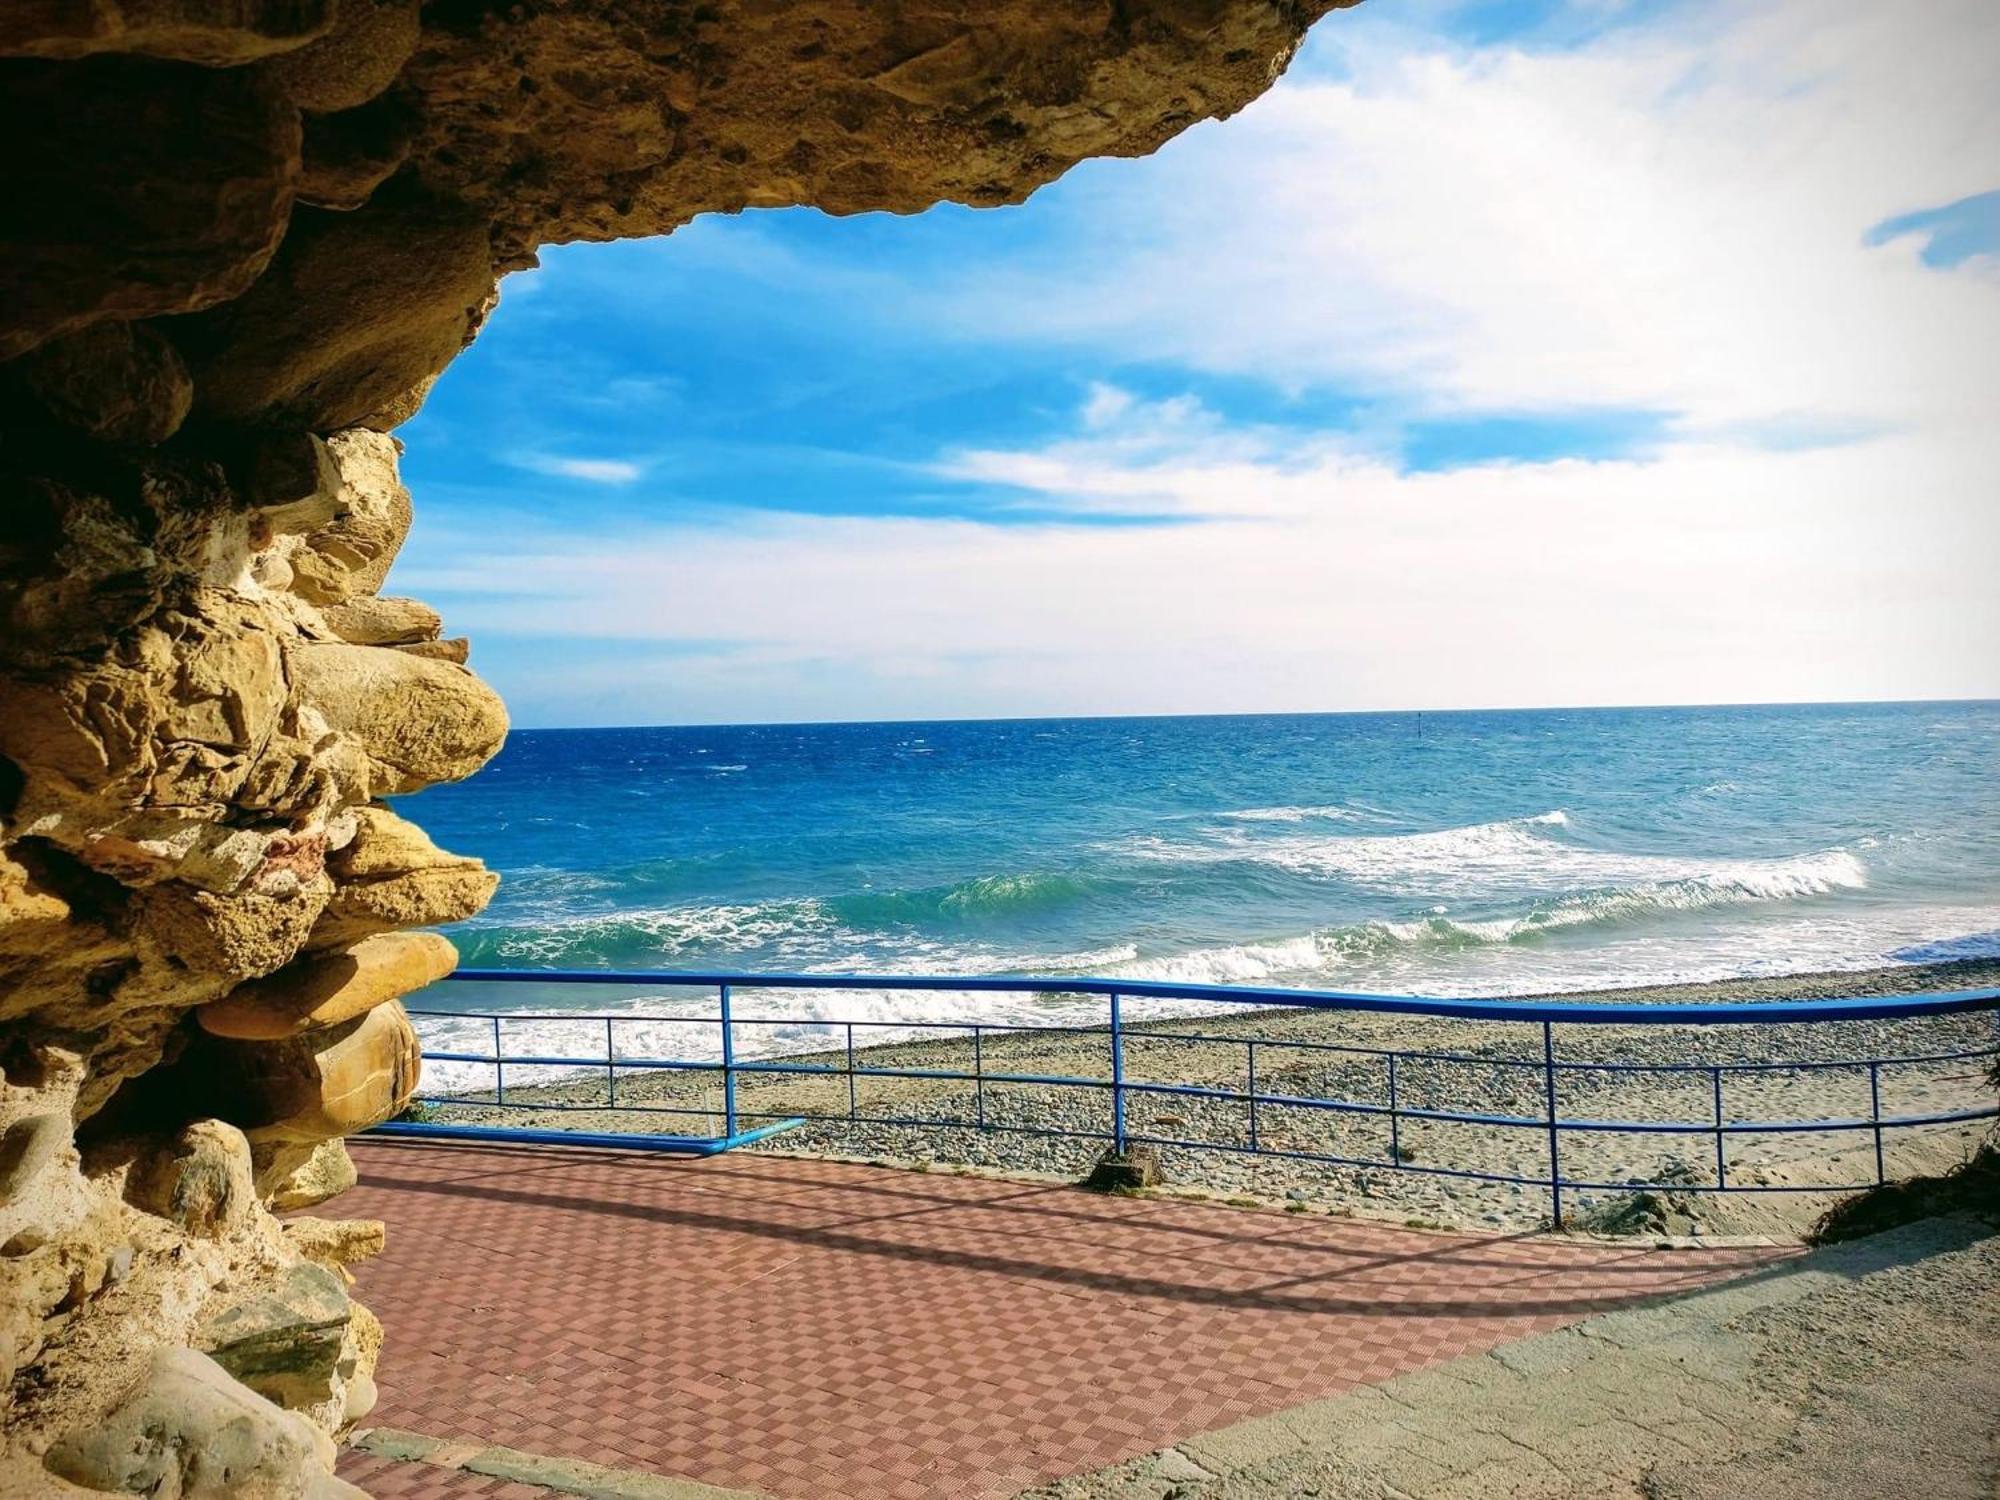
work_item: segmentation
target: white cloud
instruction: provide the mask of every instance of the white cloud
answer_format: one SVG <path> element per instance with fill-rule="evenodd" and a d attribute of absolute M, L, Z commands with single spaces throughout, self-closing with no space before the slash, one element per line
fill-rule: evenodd
<path fill-rule="evenodd" d="M 1295 510 L 1302 498 L 1287 478 L 1323 468 L 1329 458 L 1350 450 L 1345 437 L 1302 435 L 1297 430 L 1227 423 L 1191 395 L 1148 402 L 1110 383 L 1096 382 L 1078 413 L 1079 434 L 1032 449 L 960 449 L 948 454 L 932 467 L 943 478 L 1020 490 L 1022 504 L 1079 516 L 1205 517 L 1282 515 Z"/>
<path fill-rule="evenodd" d="M 1984 422 L 1995 401 L 2000 308 L 1990 277 L 1940 274 L 1920 265 L 1912 243 L 1864 248 L 1863 234 L 1882 219 L 2000 186 L 2000 8 L 1985 0 L 1934 0 L 1915 8 L 1868 0 L 1801 0 L 1749 5 L 1690 6 L 1657 23 L 1616 29 L 1574 52 L 1467 51 L 1336 12 L 1316 40 L 1343 63 L 1341 78 L 1289 80 L 1234 121 L 1202 127 L 1141 168 L 1094 167 L 1055 275 L 1044 263 L 946 285 L 930 315 L 1028 340 L 1051 339 L 1278 380 L 1339 381 L 1436 409 L 1617 405 L 1683 412 L 1695 426 L 1818 417 L 1846 422 Z"/>
<path fill-rule="evenodd" d="M 1255 461 L 1210 465 L 1196 443 L 1137 470 L 1076 458 L 1055 493 L 1144 484 L 1173 502 L 1246 518 L 1186 527 L 985 526 L 963 521 L 772 516 L 732 529 L 667 528 L 612 538 L 578 537 L 509 521 L 505 550 L 460 538 L 447 566 L 421 567 L 402 583 L 446 606 L 456 628 L 596 640 L 740 640 L 747 650 L 653 661 L 631 672 L 623 719 L 965 713 L 1206 711 L 1993 695 L 2000 686 L 2000 602 L 1987 575 L 2000 543 L 1994 510 L 1962 503 L 1984 476 L 1964 471 L 1962 457 L 1906 434 L 1840 448 L 1782 453 L 1715 444 L 1684 444 L 1663 461 L 1502 466 L 1405 476 L 1373 460 L 1329 453 L 1303 469 Z"/>
<path fill-rule="evenodd" d="M 605 485 L 627 485 L 636 481 L 645 473 L 643 464 L 633 460 L 596 457 L 579 457 L 530 452 L 511 454 L 505 460 L 513 466 L 535 473 Z"/>
<path fill-rule="evenodd" d="M 1236 121 L 1202 130 L 1155 162 L 1094 168 L 1059 264 L 908 291 L 909 317 L 1105 355 L 1105 364 L 1155 360 L 1295 385 L 1341 382 L 1416 412 L 1628 407 L 1676 414 L 1673 439 L 1646 457 L 1400 473 L 1359 441 L 1230 423 L 1192 398 L 1149 402 L 1110 382 L 1091 387 L 1069 434 L 1037 445 L 951 450 L 935 466 L 944 478 L 1012 488 L 1030 510 L 1210 519 L 1184 526 L 986 526 L 958 520 L 782 516 L 582 538 L 526 522 L 423 548 L 408 585 L 451 606 L 455 627 L 636 643 L 623 720 L 1059 712 L 1096 713 L 2000 695 L 2000 510 L 1992 501 L 2000 454 L 2000 287 L 1988 264 L 1925 268 L 1915 239 L 1865 246 L 1873 223 L 2000 185 L 2000 8 L 1987 1 L 1792 0 L 1694 9 L 1613 31 L 1572 52 L 1468 51 L 1390 28 L 1358 29 L 1341 78 L 1290 81 Z M 549 459 L 547 472 L 629 483 L 635 463 Z M 637 642 L 741 641 L 730 653 L 647 656 Z M 1854 433 L 1839 447 L 1758 442 L 1759 433 Z"/>

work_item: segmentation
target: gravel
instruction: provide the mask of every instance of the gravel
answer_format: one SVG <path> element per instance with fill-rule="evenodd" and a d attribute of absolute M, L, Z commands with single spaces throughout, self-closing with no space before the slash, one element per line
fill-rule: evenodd
<path fill-rule="evenodd" d="M 1440 1053 L 1396 1062 L 1397 1106 L 1541 1119 L 1547 1107 L 1539 1025 L 1283 1009 L 1130 1025 L 1124 1048 L 1128 1135 L 1157 1142 L 1167 1190 L 1436 1225 L 1525 1230 L 1547 1225 L 1551 1204 L 1546 1187 L 1449 1176 L 1435 1169 L 1546 1177 L 1550 1142 L 1544 1129 L 1401 1118 L 1393 1132 L 1386 1116 L 1259 1102 L 1254 1127 L 1258 1147 L 1339 1161 L 1251 1156 L 1252 1108 L 1243 1100 L 1160 1095 L 1129 1086 L 1168 1082 L 1246 1093 L 1253 1039 L 1257 1093 L 1388 1105 L 1388 1061 L 1378 1054 L 1316 1050 L 1309 1044 Z M 822 1116 L 750 1149 L 1070 1179 L 1085 1176 L 1112 1136 L 1110 1089 L 993 1081 L 992 1074 L 1060 1075 L 1109 1082 L 1108 1035 L 1102 1028 L 986 1033 L 977 1048 L 987 1083 L 898 1077 L 824 1076 L 740 1075 L 736 1098 L 742 1126 L 798 1115 Z M 1678 1237 L 1789 1236 L 1839 1196 L 1831 1189 L 1874 1179 L 1874 1133 L 1866 1128 L 1797 1135 L 1734 1134 L 1726 1141 L 1727 1181 L 1786 1192 L 1717 1196 L 1713 1136 L 1565 1130 L 1560 1141 L 1564 1177 L 1597 1185 L 1565 1190 L 1565 1211 L 1584 1227 Z M 1916 1021 L 1725 1026 L 1560 1024 L 1553 1029 L 1558 1061 L 1698 1068 L 1696 1072 L 1557 1071 L 1557 1105 L 1562 1118 L 1709 1124 L 1715 1115 L 1715 1066 L 1823 1062 L 1994 1047 L 1997 1027 L 1991 1012 Z M 479 1106 L 491 1094 L 459 1093 L 434 1116 L 459 1122 L 629 1133 L 717 1134 L 722 1091 L 716 1074 L 620 1069 L 613 1113 L 603 1075 L 507 1086 L 507 1110 Z M 2000 984 L 2000 960 L 1623 991 L 1594 996 L 1634 1002 L 1914 993 Z M 1722 1073 L 1724 1117 L 1734 1122 L 1859 1118 L 1871 1112 L 1866 1066 Z M 1878 1079 L 1885 1116 L 1990 1106 L 1982 1060 L 1885 1066 Z M 1889 1176 L 1936 1169 L 1970 1153 L 1992 1122 L 1886 1131 L 1883 1161 Z M 973 1070 L 974 1043 L 964 1037 L 856 1049 L 859 1068 Z M 788 1063 L 845 1070 L 845 1051 L 793 1054 Z"/>

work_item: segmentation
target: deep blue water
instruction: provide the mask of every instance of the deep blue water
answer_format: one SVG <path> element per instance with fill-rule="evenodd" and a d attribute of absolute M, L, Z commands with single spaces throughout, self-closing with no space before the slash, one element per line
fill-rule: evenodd
<path fill-rule="evenodd" d="M 447 848 L 481 855 L 505 876 L 491 909 L 452 932 L 468 965 L 932 972 L 1081 972 L 1440 993 L 1490 993 L 1837 968 L 2000 951 L 2000 703 L 966 722 L 519 732 L 474 780 L 421 794 L 406 809 Z"/>

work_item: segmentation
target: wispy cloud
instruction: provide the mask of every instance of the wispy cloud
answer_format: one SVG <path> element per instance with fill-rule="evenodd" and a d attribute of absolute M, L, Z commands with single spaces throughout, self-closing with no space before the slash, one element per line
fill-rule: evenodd
<path fill-rule="evenodd" d="M 1864 0 L 1688 4 L 1555 51 L 1372 28 L 1365 8 L 1329 17 L 1314 45 L 1340 62 L 1285 83 L 1233 121 L 1199 128 L 1135 171 L 1097 168 L 1041 251 L 942 275 L 918 315 L 1016 340 L 1280 380 L 1343 382 L 1432 411 L 1516 411 L 1604 405 L 1678 413 L 1690 426 L 1777 417 L 1898 422 L 1965 419 L 1992 407 L 2000 312 L 1989 278 L 1935 274 L 1907 239 L 1867 248 L 1861 236 L 1884 219 L 1991 190 L 2000 176 L 2000 91 L 1992 88 L 1992 59 L 2000 54 L 2000 9 L 1984 0 L 1937 0 L 1917 14 Z"/>
<path fill-rule="evenodd" d="M 1335 459 L 1356 451 L 1347 437 L 1224 420 L 1192 394 L 1148 401 L 1110 382 L 1093 382 L 1075 417 L 1076 431 L 1030 448 L 954 450 L 934 465 L 940 478 L 1010 490 L 1045 515 L 1139 515 L 1170 519 L 1272 516 L 1293 513 L 1300 500 L 1290 480 L 1306 472 L 1325 471 Z"/>
<path fill-rule="evenodd" d="M 514 467 L 546 476 L 573 479 L 599 485 L 622 486 L 634 483 L 645 474 L 645 465 L 632 459 L 572 456 L 534 452 L 508 454 L 506 461 Z"/>

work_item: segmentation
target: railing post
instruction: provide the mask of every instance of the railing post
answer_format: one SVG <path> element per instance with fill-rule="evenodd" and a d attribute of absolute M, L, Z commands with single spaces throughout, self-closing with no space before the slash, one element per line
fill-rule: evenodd
<path fill-rule="evenodd" d="M 504 1066 L 502 1044 L 501 1017 L 496 1014 L 493 1018 L 493 1047 L 495 1071 L 495 1085 L 496 1105 L 504 1105 Z"/>
<path fill-rule="evenodd" d="M 734 1137 L 737 1133 L 734 1064 L 733 1029 L 731 1014 L 731 991 L 728 983 L 719 986 L 719 1005 L 724 1101 L 725 1137 Z"/>
<path fill-rule="evenodd" d="M 1121 1156 L 1126 1152 L 1126 1132 L 1122 1045 L 1122 1021 L 1119 995 L 1114 992 L 1109 997 L 1109 1016 L 1111 1060 L 1114 1150 Z"/>
<path fill-rule="evenodd" d="M 852 1123 L 858 1119 L 855 1067 L 855 1055 L 854 1030 L 852 1021 L 845 1022 L 846 1046 L 847 1080 L 849 1099 L 849 1119 Z"/>
<path fill-rule="evenodd" d="M 1403 1159 L 1400 1144 L 1398 1084 L 1398 1054 L 1391 1052 L 1387 1054 L 1389 1123 L 1391 1133 L 1390 1152 L 1391 1162 L 1400 1167 Z"/>
<path fill-rule="evenodd" d="M 1871 1119 L 1878 1186 L 1886 1181 L 1880 1094 L 1880 1060 L 1871 1060 L 1869 1066 L 1871 1101 Z"/>
<path fill-rule="evenodd" d="M 975 1024 L 973 1028 L 975 1080 L 976 1116 L 977 1128 L 984 1130 L 986 1125 L 984 1101 L 982 1028 Z"/>
<path fill-rule="evenodd" d="M 608 1015 L 605 1019 L 608 1107 L 616 1108 L 615 1049 L 613 1030 L 613 1018 Z"/>
<path fill-rule="evenodd" d="M 1562 1206 L 1556 1078 L 1552 1023 L 1545 1020 L 1542 1024 L 1544 1051 L 1545 1094 L 1547 1111 L 1550 1167 L 1550 1186 L 1552 1205 L 1552 1226 L 1559 1231 L 1564 1226 Z"/>
<path fill-rule="evenodd" d="M 1259 1150 L 1257 1099 L 1258 1086 L 1256 1066 L 1256 1039 L 1246 1039 L 1247 1053 L 1248 1117 L 1249 1144 L 1252 1151 Z"/>
<path fill-rule="evenodd" d="M 1711 1066 L 1713 1117 L 1715 1140 L 1715 1160 L 1718 1192 L 1726 1188 L 1726 1164 L 1723 1103 L 1722 1072 L 1720 1066 Z"/>

